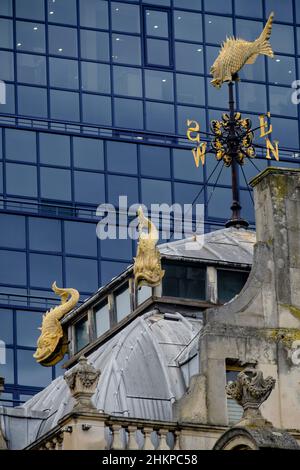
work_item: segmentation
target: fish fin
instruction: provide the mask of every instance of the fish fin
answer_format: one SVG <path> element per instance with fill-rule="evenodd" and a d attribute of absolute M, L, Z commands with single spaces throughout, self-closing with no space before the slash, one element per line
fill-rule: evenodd
<path fill-rule="evenodd" d="M 274 15 L 273 11 L 270 15 L 268 20 L 265 26 L 263 31 L 259 37 L 255 42 L 257 44 L 258 48 L 258 53 L 261 54 L 266 55 L 270 57 L 274 57 L 274 53 L 270 44 L 269 41 L 271 35 L 274 16 Z"/>
<path fill-rule="evenodd" d="M 246 64 L 254 64 L 258 56 L 258 54 L 254 54 L 247 60 Z"/>

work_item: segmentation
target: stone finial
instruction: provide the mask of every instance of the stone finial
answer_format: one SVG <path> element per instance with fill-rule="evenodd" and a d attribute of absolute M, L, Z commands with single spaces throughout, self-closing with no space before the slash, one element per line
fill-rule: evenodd
<path fill-rule="evenodd" d="M 82 355 L 79 359 L 78 364 L 69 371 L 64 374 L 64 378 L 69 387 L 71 394 L 76 401 L 73 411 L 95 411 L 96 409 L 91 400 L 91 398 L 94 394 L 98 383 L 101 372 L 95 369 L 92 365 L 88 363 L 86 358 Z"/>
<path fill-rule="evenodd" d="M 242 405 L 244 411 L 242 419 L 238 424 L 239 426 L 243 423 L 245 425 L 270 425 L 271 423 L 264 419 L 259 408 L 267 399 L 275 386 L 275 380 L 271 377 L 263 378 L 263 374 L 261 371 L 251 368 L 246 368 L 245 370 L 239 373 L 235 382 L 229 383 L 226 387 L 226 391 L 229 397 L 235 400 L 241 407 Z"/>

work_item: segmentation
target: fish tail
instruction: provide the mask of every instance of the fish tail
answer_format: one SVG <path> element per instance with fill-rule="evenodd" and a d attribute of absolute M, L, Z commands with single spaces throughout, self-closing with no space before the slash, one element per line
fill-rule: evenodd
<path fill-rule="evenodd" d="M 260 54 L 266 55 L 270 57 L 274 57 L 274 53 L 272 49 L 271 45 L 269 41 L 271 35 L 274 16 L 274 15 L 273 11 L 270 15 L 268 20 L 265 26 L 263 31 L 259 37 L 255 42 L 258 48 L 257 52 Z"/>

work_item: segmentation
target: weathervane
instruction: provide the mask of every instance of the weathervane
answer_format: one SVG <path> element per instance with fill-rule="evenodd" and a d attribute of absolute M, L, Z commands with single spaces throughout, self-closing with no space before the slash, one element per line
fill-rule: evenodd
<path fill-rule="evenodd" d="M 229 96 L 229 113 L 222 114 L 222 120 L 211 120 L 211 126 L 212 138 L 210 149 L 207 149 L 207 142 L 201 142 L 201 133 L 208 134 L 200 131 L 200 124 L 194 120 L 187 120 L 187 136 L 189 140 L 198 144 L 192 151 L 196 166 L 199 167 L 200 161 L 204 166 L 206 153 L 214 153 L 217 160 L 223 161 L 225 167 L 231 167 L 232 181 L 232 192 L 233 200 L 231 208 L 232 212 L 231 219 L 226 223 L 226 227 L 234 226 L 239 227 L 248 227 L 249 223 L 240 217 L 241 206 L 239 201 L 238 182 L 238 165 L 242 166 L 246 158 L 256 158 L 255 146 L 253 143 L 254 135 L 251 119 L 243 119 L 240 113 L 235 111 L 235 105 L 233 88 L 235 82 L 240 81 L 238 74 L 245 64 L 253 64 L 260 54 L 273 58 L 274 54 L 269 40 L 271 35 L 274 16 L 272 11 L 261 35 L 255 41 L 251 42 L 238 38 L 230 37 L 223 42 L 219 54 L 210 71 L 213 76 L 212 85 L 220 89 L 224 82 L 228 82 Z M 260 138 L 265 137 L 266 145 L 266 158 L 271 160 L 271 153 L 278 162 L 279 152 L 278 141 L 271 142 L 267 135 L 272 132 L 272 126 L 269 122 L 271 117 L 270 111 L 259 116 Z"/>

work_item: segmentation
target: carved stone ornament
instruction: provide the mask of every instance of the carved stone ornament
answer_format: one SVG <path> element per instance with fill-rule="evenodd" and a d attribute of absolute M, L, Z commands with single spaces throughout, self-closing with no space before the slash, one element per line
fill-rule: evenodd
<path fill-rule="evenodd" d="M 37 362 L 44 366 L 52 366 L 58 363 L 63 358 L 67 351 L 68 345 L 67 339 L 60 322 L 63 317 L 75 307 L 80 297 L 79 293 L 76 289 L 68 288 L 58 288 L 55 281 L 52 286 L 52 290 L 61 297 L 61 304 L 47 311 L 43 317 L 40 337 L 38 338 L 36 351 L 33 356 Z"/>
<path fill-rule="evenodd" d="M 268 398 L 275 386 L 276 381 L 271 376 L 264 379 L 261 371 L 251 368 L 246 368 L 245 370 L 239 373 L 235 382 L 229 383 L 226 387 L 226 391 L 229 397 L 235 400 L 239 405 L 243 407 L 244 411 L 242 419 L 239 425 L 244 421 L 244 424 L 271 425 L 262 416 L 259 408 Z"/>
<path fill-rule="evenodd" d="M 158 231 L 153 222 L 146 218 L 141 207 L 138 208 L 139 227 L 139 237 L 137 255 L 134 261 L 134 272 L 135 282 L 138 287 L 145 285 L 153 287 L 159 285 L 165 273 L 161 266 L 161 260 L 160 253 L 156 246 L 159 239 Z"/>
<path fill-rule="evenodd" d="M 95 393 L 101 372 L 95 369 L 92 365 L 88 363 L 86 358 L 83 356 L 81 356 L 78 362 L 78 364 L 69 371 L 64 374 L 64 378 L 70 389 L 72 395 L 76 402 L 73 411 L 95 411 L 96 409 L 91 400 L 91 398 Z"/>

